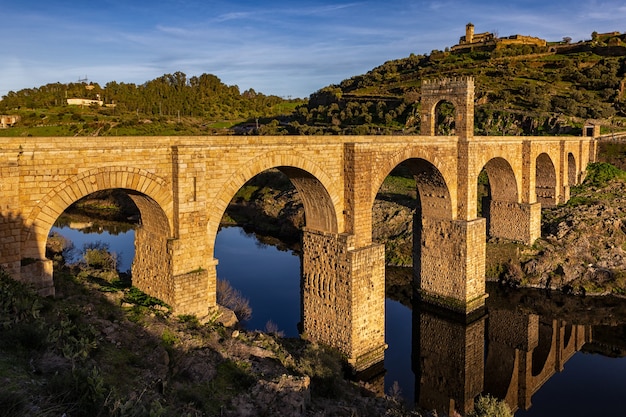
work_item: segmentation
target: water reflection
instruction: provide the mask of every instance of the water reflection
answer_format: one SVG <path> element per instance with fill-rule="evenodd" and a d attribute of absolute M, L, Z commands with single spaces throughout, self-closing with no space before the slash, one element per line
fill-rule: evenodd
<path fill-rule="evenodd" d="M 622 399 L 626 393 L 626 303 L 624 299 L 570 297 L 533 290 L 505 290 L 489 284 L 485 310 L 468 318 L 448 314 L 425 305 L 412 306 L 411 269 L 404 269 L 404 278 L 396 271 L 387 271 L 386 341 L 389 345 L 383 368 L 374 368 L 370 387 L 379 394 L 389 393 L 396 381 L 405 400 L 422 408 L 438 410 L 438 415 L 470 411 L 478 394 L 487 393 L 505 400 L 518 417 L 549 415 L 619 415 L 623 412 Z M 269 319 L 289 336 L 297 336 L 297 324 L 300 320 L 300 260 L 294 253 L 259 244 L 255 237 L 237 228 L 223 228 L 218 235 L 216 247 L 220 277 L 227 278 L 250 299 L 254 316 L 249 328 L 263 329 Z M 129 270 L 134 252 L 132 233 L 85 233 L 65 227 L 53 229 L 65 235 L 79 247 L 85 242 L 105 240 L 113 250 L 121 254 Z"/>
<path fill-rule="evenodd" d="M 583 366 L 594 355 L 584 355 L 581 351 L 597 350 L 601 345 L 605 350 L 623 352 L 626 340 L 613 339 L 614 346 L 608 340 L 594 341 L 594 323 L 602 323 L 610 316 L 613 323 L 621 321 L 622 325 L 614 328 L 611 334 L 624 332 L 623 307 L 618 304 L 613 308 L 603 304 L 601 300 L 589 300 L 588 305 L 577 314 L 568 310 L 580 306 L 581 299 L 559 296 L 557 300 L 547 298 L 538 291 L 517 290 L 511 298 L 491 285 L 490 294 L 484 313 L 468 319 L 443 312 L 423 304 L 414 305 L 413 324 L 414 333 L 412 362 L 416 377 L 415 402 L 419 407 L 448 415 L 458 412 L 464 414 L 473 408 L 476 397 L 480 394 L 489 394 L 505 401 L 517 416 L 546 415 L 546 410 L 554 406 L 555 398 L 544 398 L 532 407 L 534 395 L 556 374 L 562 373 L 568 363 L 577 353 L 582 360 L 572 364 L 572 368 Z M 587 394 L 559 403 L 557 415 L 580 415 L 581 407 L 587 407 L 593 416 L 601 406 L 609 413 L 616 414 L 622 409 L 620 395 L 604 399 L 604 404 L 598 404 L 596 399 Z M 608 391 L 620 387 L 625 395 L 626 377 L 624 373 L 616 374 L 607 368 L 602 381 Z M 626 358 L 614 359 L 614 366 L 626 367 Z M 561 382 L 561 392 L 565 385 Z M 579 378 L 576 384 L 582 384 Z M 567 311 L 563 316 L 561 310 Z"/>

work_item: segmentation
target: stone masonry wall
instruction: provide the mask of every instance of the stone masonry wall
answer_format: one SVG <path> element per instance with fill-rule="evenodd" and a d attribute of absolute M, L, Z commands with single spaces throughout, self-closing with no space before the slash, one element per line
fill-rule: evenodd
<path fill-rule="evenodd" d="M 419 252 L 414 254 L 414 262 L 417 262 L 416 269 L 416 276 L 418 287 L 422 298 L 433 303 L 453 310 L 464 311 L 472 311 L 484 304 L 485 292 L 484 274 L 485 270 L 485 219 L 479 219 L 470 222 L 433 219 L 423 217 L 420 235 L 420 246 L 414 245 Z"/>
<path fill-rule="evenodd" d="M 142 223 L 135 231 L 135 255 L 132 267 L 132 277 L 133 285 L 150 295 L 160 299 L 172 306 L 176 304 L 172 274 L 171 257 L 168 251 L 167 241 L 170 236 L 168 222 L 161 208 L 145 196 L 131 194 L 131 197 L 137 206 L 141 214 Z"/>
<path fill-rule="evenodd" d="M 346 354 L 350 354 L 354 343 L 351 323 L 353 318 L 353 288 L 350 281 L 348 260 L 347 256 L 349 236 L 305 230 L 302 239 L 302 276 L 303 330 L 306 337 L 311 337 L 318 341 L 335 347 Z"/>
<path fill-rule="evenodd" d="M 356 312 L 353 317 L 352 327 L 353 353 L 356 362 L 352 364 L 356 369 L 364 369 L 383 360 L 386 347 L 385 338 L 385 245 L 373 245 L 365 248 L 351 250 L 348 252 L 350 265 L 354 298 L 353 307 Z"/>
<path fill-rule="evenodd" d="M 497 237 L 509 239 L 530 245 L 540 236 L 541 230 L 541 206 L 539 203 L 529 204 L 522 204 L 511 202 L 492 201 L 487 205 L 483 205 L 485 211 L 483 214 L 487 219 L 488 235 L 492 237 Z"/>
<path fill-rule="evenodd" d="M 306 336 L 339 349 L 348 357 L 348 361 L 355 370 L 362 370 L 383 360 L 386 346 L 384 342 L 384 304 L 385 292 L 384 269 L 384 248 L 381 244 L 356 250 L 351 249 L 353 239 L 349 236 L 306 230 L 303 235 L 303 258 L 302 262 L 303 278 L 303 329 Z"/>

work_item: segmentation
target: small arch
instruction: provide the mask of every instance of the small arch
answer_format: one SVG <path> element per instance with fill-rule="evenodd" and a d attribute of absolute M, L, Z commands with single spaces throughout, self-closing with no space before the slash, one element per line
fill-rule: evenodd
<path fill-rule="evenodd" d="M 557 204 L 556 187 L 557 180 L 556 175 L 556 170 L 551 158 L 547 153 L 540 153 L 536 160 L 536 177 L 535 188 L 537 200 L 541 205 L 543 207 L 552 207 Z"/>
<path fill-rule="evenodd" d="M 567 171 L 568 185 L 571 186 L 575 185 L 579 183 L 579 179 L 577 173 L 577 167 L 575 158 L 573 153 L 569 152 L 567 156 Z"/>
<path fill-rule="evenodd" d="M 511 237 L 505 233 L 511 228 L 508 220 L 510 216 L 510 208 L 511 203 L 517 203 L 519 198 L 518 187 L 514 171 L 508 161 L 501 157 L 497 157 L 488 161 L 483 168 L 477 179 L 477 195 L 478 199 L 477 206 L 479 209 L 477 215 L 484 217 L 486 221 L 487 234 L 492 237 Z"/>
<path fill-rule="evenodd" d="M 435 124 L 435 128 L 434 130 L 435 136 L 448 136 L 455 135 L 456 131 L 456 108 L 454 104 L 446 100 L 442 100 L 436 103 L 433 111 Z"/>

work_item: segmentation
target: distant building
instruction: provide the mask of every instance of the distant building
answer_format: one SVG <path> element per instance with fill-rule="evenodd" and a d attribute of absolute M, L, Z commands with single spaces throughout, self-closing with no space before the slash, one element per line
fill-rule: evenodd
<path fill-rule="evenodd" d="M 546 40 L 539 38 L 528 36 L 518 35 L 514 35 L 504 38 L 500 38 L 489 32 L 475 34 L 473 23 L 468 23 L 466 26 L 466 32 L 465 36 L 461 36 L 459 40 L 459 44 L 455 45 L 450 49 L 453 51 L 457 51 L 479 47 L 487 47 L 492 49 L 496 49 L 508 46 L 509 45 L 532 45 L 541 47 L 545 47 L 547 44 Z"/>
<path fill-rule="evenodd" d="M 102 100 L 96 100 L 77 98 L 68 98 L 67 100 L 67 104 L 70 105 L 91 106 L 89 105 L 96 104 L 103 107 L 103 103 L 104 104 Z"/>
<path fill-rule="evenodd" d="M 4 128 L 11 127 L 20 120 L 20 116 L 16 115 L 0 115 L 0 128 Z"/>

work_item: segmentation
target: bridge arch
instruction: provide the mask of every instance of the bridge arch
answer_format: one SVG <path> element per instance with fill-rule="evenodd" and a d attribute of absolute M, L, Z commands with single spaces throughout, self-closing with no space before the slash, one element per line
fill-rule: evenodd
<path fill-rule="evenodd" d="M 120 167 L 102 167 L 83 172 L 68 179 L 51 190 L 42 198 L 27 218 L 25 224 L 26 230 L 22 250 L 23 257 L 31 257 L 37 259 L 45 259 L 45 247 L 48 234 L 54 223 L 67 207 L 84 197 L 95 192 L 110 189 L 119 189 L 130 190 L 129 196 L 142 212 L 142 220 L 150 225 L 152 219 L 162 227 L 167 227 L 167 235 L 172 236 L 172 213 L 173 205 L 167 182 L 161 178 L 143 169 Z"/>
<path fill-rule="evenodd" d="M 495 157 L 487 162 L 483 168 L 486 172 L 489 180 L 490 195 L 493 200 L 504 202 L 519 202 L 519 195 L 517 181 L 513 169 L 508 161 L 501 157 Z"/>
<path fill-rule="evenodd" d="M 421 208 L 421 213 L 439 218 L 454 219 L 457 215 L 457 209 L 455 189 L 451 189 L 448 184 L 454 184 L 455 168 L 444 162 L 434 153 L 417 152 L 411 148 L 406 148 L 394 154 L 385 161 L 385 165 L 376 170 L 378 175 L 373 178 L 373 184 L 371 198 L 372 205 L 385 179 L 399 166 L 405 164 L 411 172 L 416 182 L 417 194 Z"/>
<path fill-rule="evenodd" d="M 343 219 L 336 214 L 341 212 L 340 205 L 342 201 L 341 194 L 342 188 L 334 181 L 316 164 L 297 153 L 275 152 L 270 152 L 264 155 L 255 158 L 242 165 L 243 169 L 233 174 L 219 192 L 215 200 L 217 204 L 208 211 L 208 240 L 211 256 L 214 251 L 214 245 L 220 222 L 231 200 L 246 182 L 266 170 L 276 168 L 285 174 L 293 184 L 303 201 L 305 216 L 306 227 L 322 232 L 339 233 L 343 227 Z"/>
<path fill-rule="evenodd" d="M 557 203 L 557 173 L 552 158 L 545 152 L 539 154 L 536 159 L 536 174 L 535 189 L 537 198 L 537 202 L 541 203 L 541 207 L 554 207 Z"/>
<path fill-rule="evenodd" d="M 575 185 L 579 183 L 578 173 L 579 171 L 574 154 L 572 152 L 568 152 L 567 157 L 567 184 L 570 186 Z"/>

